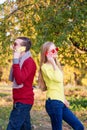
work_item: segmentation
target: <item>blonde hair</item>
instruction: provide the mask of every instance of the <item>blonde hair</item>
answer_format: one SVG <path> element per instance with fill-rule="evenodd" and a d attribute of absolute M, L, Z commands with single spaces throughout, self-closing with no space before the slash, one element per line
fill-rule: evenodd
<path fill-rule="evenodd" d="M 41 90 L 45 91 L 47 88 L 42 75 L 41 66 L 45 63 L 47 62 L 46 52 L 48 51 L 51 45 L 55 45 L 54 44 L 53 42 L 48 42 L 50 41 L 46 42 L 42 45 L 41 50 L 40 63 L 40 67 L 38 79 L 38 85 L 40 89 L 41 87 Z M 60 64 L 57 60 L 56 58 L 55 61 L 59 68 L 62 69 Z"/>

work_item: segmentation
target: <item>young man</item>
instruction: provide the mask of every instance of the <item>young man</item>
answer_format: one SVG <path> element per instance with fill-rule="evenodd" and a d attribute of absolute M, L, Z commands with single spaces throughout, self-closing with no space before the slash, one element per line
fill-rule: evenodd
<path fill-rule="evenodd" d="M 32 85 L 36 70 L 36 65 L 33 59 L 32 59 L 30 51 L 29 52 L 31 45 L 31 41 L 26 37 L 18 37 L 15 41 L 13 45 L 13 63 L 10 74 L 10 79 L 13 83 L 13 110 L 11 112 L 8 125 L 7 128 L 7 130 L 31 130 L 30 115 L 30 111 L 32 107 L 34 100 L 34 96 L 33 89 Z"/>

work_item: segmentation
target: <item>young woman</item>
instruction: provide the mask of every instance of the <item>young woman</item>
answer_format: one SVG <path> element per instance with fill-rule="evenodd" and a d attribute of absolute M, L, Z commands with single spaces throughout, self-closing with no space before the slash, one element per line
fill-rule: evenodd
<path fill-rule="evenodd" d="M 47 42 L 43 44 L 41 50 L 41 62 L 40 66 L 39 81 L 39 86 L 44 90 L 46 90 L 47 88 L 46 101 L 45 107 L 47 112 L 50 117 L 51 120 L 52 130 L 62 130 L 62 120 L 63 120 L 69 124 L 74 130 L 84 130 L 84 127 L 77 117 L 74 115 L 68 107 L 69 107 L 69 103 L 65 98 L 64 93 L 63 78 L 63 74 L 61 66 L 57 60 L 57 56 L 58 48 L 54 45 L 55 44 L 51 42 Z"/>

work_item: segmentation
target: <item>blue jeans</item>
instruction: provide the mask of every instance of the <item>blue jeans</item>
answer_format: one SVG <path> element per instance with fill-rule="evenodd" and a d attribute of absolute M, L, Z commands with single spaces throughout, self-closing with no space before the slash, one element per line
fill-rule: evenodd
<path fill-rule="evenodd" d="M 51 120 L 52 130 L 62 130 L 62 119 L 66 122 L 75 130 L 84 130 L 84 127 L 77 117 L 71 112 L 69 108 L 65 106 L 65 104 L 58 100 L 53 100 L 50 99 L 46 100 L 46 102 L 45 107 L 47 112 L 50 117 Z"/>
<path fill-rule="evenodd" d="M 31 130 L 30 115 L 30 111 L 32 107 L 32 105 L 24 104 L 20 103 L 16 103 L 15 105 L 14 103 L 13 110 L 11 112 L 8 125 L 7 128 L 7 130 Z"/>

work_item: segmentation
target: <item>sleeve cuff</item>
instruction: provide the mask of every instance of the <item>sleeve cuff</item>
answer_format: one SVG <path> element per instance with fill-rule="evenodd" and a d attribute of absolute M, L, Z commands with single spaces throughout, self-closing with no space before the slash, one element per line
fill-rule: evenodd
<path fill-rule="evenodd" d="M 13 64 L 19 64 L 19 59 L 13 59 Z"/>

